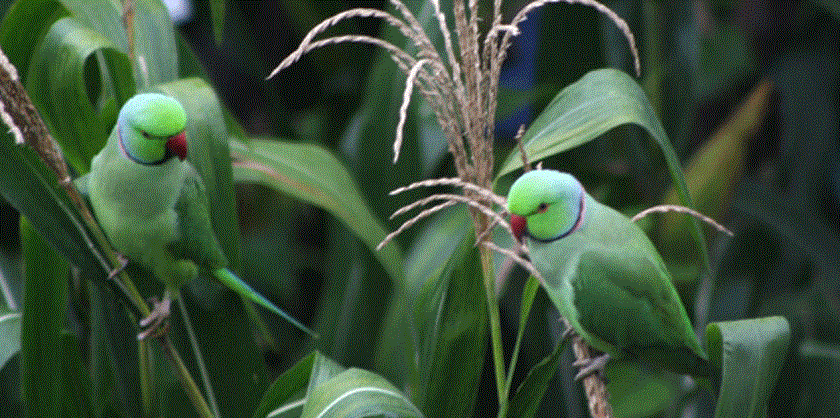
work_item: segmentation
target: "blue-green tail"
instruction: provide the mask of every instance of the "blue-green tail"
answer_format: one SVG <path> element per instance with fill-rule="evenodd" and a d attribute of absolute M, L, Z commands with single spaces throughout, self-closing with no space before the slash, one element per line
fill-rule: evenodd
<path fill-rule="evenodd" d="M 296 327 L 312 336 L 314 338 L 318 338 L 318 335 L 272 303 L 262 295 L 258 293 L 245 282 L 227 268 L 222 268 L 213 271 L 213 275 L 225 285 L 232 290 L 241 296 L 264 307 L 282 317 Z"/>

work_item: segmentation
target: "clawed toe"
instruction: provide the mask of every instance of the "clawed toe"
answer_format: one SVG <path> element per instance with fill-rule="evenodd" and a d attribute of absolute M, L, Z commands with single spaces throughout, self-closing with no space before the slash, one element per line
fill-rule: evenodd
<path fill-rule="evenodd" d="M 170 315 L 171 299 L 165 298 L 161 301 L 154 301 L 154 306 L 152 312 L 146 317 L 141 320 L 139 324 L 141 328 L 147 328 L 137 335 L 138 340 L 144 340 L 152 336 L 156 337 L 163 335 L 168 331 L 169 325 L 167 320 Z"/>
<path fill-rule="evenodd" d="M 575 376 L 575 381 L 579 381 L 590 375 L 597 373 L 603 378 L 603 371 L 606 364 L 610 359 L 610 355 L 605 353 L 597 357 L 575 361 L 572 365 L 579 368 L 579 372 Z"/>

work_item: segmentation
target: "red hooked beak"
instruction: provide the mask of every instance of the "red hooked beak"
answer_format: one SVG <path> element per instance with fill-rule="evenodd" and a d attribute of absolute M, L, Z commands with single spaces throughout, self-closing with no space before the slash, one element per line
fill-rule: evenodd
<path fill-rule="evenodd" d="M 177 155 L 182 162 L 187 156 L 188 149 L 184 130 L 180 133 L 170 137 L 167 141 L 165 146 L 172 154 Z"/>
<path fill-rule="evenodd" d="M 521 243 L 526 232 L 526 221 L 525 217 L 513 214 L 511 214 L 510 221 L 510 225 L 514 236 L 520 244 Z"/>

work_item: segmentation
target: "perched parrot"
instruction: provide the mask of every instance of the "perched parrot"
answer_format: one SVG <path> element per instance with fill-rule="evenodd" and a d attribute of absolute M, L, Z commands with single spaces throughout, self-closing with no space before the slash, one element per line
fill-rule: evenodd
<path fill-rule="evenodd" d="M 139 334 L 138 338 L 145 338 L 168 317 L 171 299 L 178 297 L 181 286 L 197 277 L 200 270 L 205 270 L 235 292 L 279 315 L 307 333 L 313 333 L 254 290 L 227 268 L 227 260 L 212 229 L 209 207 L 202 179 L 186 158 L 188 150 L 185 134 L 186 112 L 176 99 L 158 93 L 137 94 L 128 100 L 119 112 L 118 119 L 104 147 L 92 160 L 90 173 L 76 180 L 78 189 L 88 197 L 96 218 L 110 242 L 120 254 L 152 272 L 165 286 L 164 299 L 156 305 L 152 314 L 140 322 L 142 327 L 153 326 Z"/>
<path fill-rule="evenodd" d="M 514 182 L 508 194 L 507 206 L 511 216 L 511 229 L 519 242 L 526 238 L 531 261 L 544 280 L 544 286 L 550 298 L 574 331 L 593 347 L 605 353 L 584 367 L 578 375 L 578 379 L 603 367 L 610 358 L 628 358 L 659 366 L 680 374 L 689 374 L 699 377 L 710 377 L 713 371 L 697 338 L 663 261 L 647 236 L 630 219 L 593 199 L 573 175 L 552 170 L 534 170 L 526 173 Z"/>

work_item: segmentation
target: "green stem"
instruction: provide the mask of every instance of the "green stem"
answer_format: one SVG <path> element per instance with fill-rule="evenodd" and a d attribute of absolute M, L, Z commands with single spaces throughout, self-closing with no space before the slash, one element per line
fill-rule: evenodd
<path fill-rule="evenodd" d="M 152 389 L 151 360 L 149 353 L 149 347 L 146 341 L 141 340 L 137 342 L 138 344 L 138 357 L 140 368 L 140 387 L 142 407 L 142 416 L 147 417 L 152 417 L 152 398 L 153 394 Z"/>
<path fill-rule="evenodd" d="M 280 346 L 277 340 L 273 335 L 266 322 L 260 315 L 252 301 L 244 297 L 240 297 L 243 303 L 246 314 L 249 318 L 252 325 L 256 327 L 256 332 L 261 343 L 266 345 L 271 350 L 275 352 L 280 352 Z"/>
<path fill-rule="evenodd" d="M 507 395 L 505 392 L 505 371 L 503 346 L 502 342 L 500 318 L 495 289 L 495 275 L 492 254 L 489 248 L 483 246 L 479 249 L 482 268 L 485 294 L 490 322 L 491 342 L 493 353 L 494 370 L 496 380 L 498 399 L 500 410 L 507 410 Z"/>
<path fill-rule="evenodd" d="M 194 330 L 188 315 L 183 297 L 178 296 L 178 307 L 185 325 L 194 355 L 202 380 L 207 396 L 210 408 L 216 417 L 221 417 L 214 394 L 208 371 L 202 356 Z"/>
<path fill-rule="evenodd" d="M 505 385 L 505 396 L 509 395 L 516 364 L 517 364 L 518 356 L 522 340 L 523 340 L 525 329 L 532 305 L 535 296 L 539 287 L 539 283 L 534 276 L 530 276 L 523 290 L 521 304 L 519 330 L 511 358 L 508 371 L 507 378 Z M 503 411 L 500 407 L 499 417 L 503 417 L 507 412 L 506 407 Z"/>
<path fill-rule="evenodd" d="M 168 336 L 164 336 L 160 338 L 162 347 L 167 356 L 168 356 L 177 370 L 177 374 L 182 387 L 192 403 L 197 413 L 204 418 L 213 418 L 214 416 L 208 405 L 202 395 L 197 385 L 191 376 L 183 361 L 171 342 Z"/>

